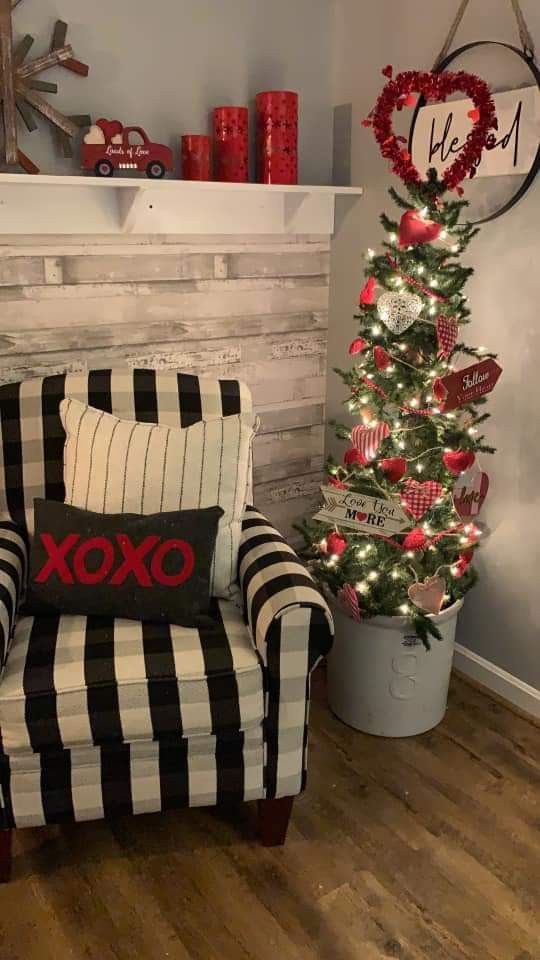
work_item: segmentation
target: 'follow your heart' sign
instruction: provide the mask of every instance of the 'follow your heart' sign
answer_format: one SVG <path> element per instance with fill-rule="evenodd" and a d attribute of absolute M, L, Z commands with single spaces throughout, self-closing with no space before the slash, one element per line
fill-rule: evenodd
<path fill-rule="evenodd" d="M 323 505 L 313 519 L 335 524 L 359 532 L 368 533 L 373 535 L 390 536 L 399 533 L 410 526 L 410 519 L 406 516 L 398 502 L 338 489 L 324 485 L 321 489 L 323 496 Z"/>
<path fill-rule="evenodd" d="M 540 94 L 538 88 L 533 86 L 493 94 L 498 120 L 498 131 L 490 135 L 477 168 L 476 176 L 495 176 L 528 173 L 537 152 L 540 130 Z M 422 175 L 430 167 L 435 167 L 440 174 L 460 151 L 471 128 L 470 112 L 473 105 L 472 100 L 466 99 L 425 106 L 419 112 L 415 125 L 412 146 L 412 160 Z"/>

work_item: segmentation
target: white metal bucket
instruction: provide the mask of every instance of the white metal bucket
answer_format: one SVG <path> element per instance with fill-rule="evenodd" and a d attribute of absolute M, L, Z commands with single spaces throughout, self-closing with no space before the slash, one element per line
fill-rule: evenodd
<path fill-rule="evenodd" d="M 381 616 L 358 623 L 346 615 L 335 602 L 332 606 L 336 631 L 334 643 L 328 658 L 328 695 L 331 709 L 345 723 L 366 733 L 387 737 L 407 737 L 432 729 L 443 719 L 446 709 L 449 681 L 452 664 L 457 616 L 463 604 L 462 599 L 438 615 L 429 615 L 441 632 L 443 640 L 431 639 L 431 650 L 427 651 L 412 630 L 407 618 Z"/>

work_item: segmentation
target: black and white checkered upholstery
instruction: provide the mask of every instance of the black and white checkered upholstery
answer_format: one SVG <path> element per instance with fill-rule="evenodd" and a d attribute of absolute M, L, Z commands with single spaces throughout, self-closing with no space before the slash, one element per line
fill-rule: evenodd
<path fill-rule="evenodd" d="M 243 611 L 227 600 L 214 601 L 213 625 L 197 629 L 100 617 L 68 616 L 38 618 L 16 615 L 25 580 L 27 539 L 33 534 L 33 497 L 63 500 L 63 433 L 57 408 L 65 395 L 72 396 L 122 417 L 185 426 L 203 419 L 251 411 L 250 391 L 237 381 L 206 381 L 181 373 L 120 369 L 42 378 L 0 387 L 0 659 L 4 666 L 0 684 L 0 826 L 20 827 L 216 803 L 229 798 L 245 800 L 298 794 L 305 782 L 310 671 L 331 644 L 331 618 L 325 603 L 292 549 L 254 508 L 245 509 L 239 564 Z"/>

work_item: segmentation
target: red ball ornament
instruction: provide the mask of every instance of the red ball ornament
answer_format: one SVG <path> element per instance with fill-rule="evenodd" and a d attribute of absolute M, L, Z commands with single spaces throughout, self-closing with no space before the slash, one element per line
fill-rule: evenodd
<path fill-rule="evenodd" d="M 441 225 L 435 221 L 423 218 L 418 210 L 406 210 L 401 218 L 399 229 L 399 243 L 401 247 L 409 245 L 423 244 L 431 242 L 439 237 L 442 229 Z"/>
<path fill-rule="evenodd" d="M 381 346 L 375 346 L 373 350 L 373 355 L 375 364 L 378 370 L 382 371 L 391 365 L 392 359 L 386 350 Z"/>
<path fill-rule="evenodd" d="M 422 528 L 417 527 L 410 531 L 405 538 L 402 545 L 405 550 L 418 551 L 423 550 L 427 547 L 428 541 Z"/>
<path fill-rule="evenodd" d="M 355 355 L 362 352 L 367 346 L 368 342 L 364 339 L 362 337 L 358 337 L 352 341 L 349 347 L 349 355 Z"/>
<path fill-rule="evenodd" d="M 333 532 L 326 538 L 327 550 L 328 553 L 339 556 L 343 553 L 347 546 L 347 540 L 337 532 Z"/>
<path fill-rule="evenodd" d="M 344 453 L 344 464 L 348 466 L 356 464 L 364 467 L 369 461 L 357 447 L 352 446 Z"/>
<path fill-rule="evenodd" d="M 442 457 L 444 464 L 449 471 L 456 476 L 464 472 L 472 466 L 475 461 L 475 456 L 474 452 L 470 450 L 466 451 L 459 450 L 445 452 Z"/>
<path fill-rule="evenodd" d="M 378 465 L 385 475 L 387 480 L 391 483 L 398 483 L 407 471 L 407 459 L 400 457 L 394 457 L 381 460 Z"/>
<path fill-rule="evenodd" d="M 375 301 L 375 293 L 376 281 L 374 277 L 369 277 L 361 291 L 359 297 L 359 305 L 372 305 Z"/>

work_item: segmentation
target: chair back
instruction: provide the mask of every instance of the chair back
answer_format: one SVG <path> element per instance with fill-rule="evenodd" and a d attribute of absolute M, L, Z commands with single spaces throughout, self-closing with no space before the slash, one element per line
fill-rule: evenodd
<path fill-rule="evenodd" d="M 34 497 L 63 501 L 65 497 L 63 474 L 63 452 L 65 436 L 59 414 L 59 404 L 67 395 L 123 419 L 158 423 L 176 427 L 186 427 L 200 421 L 252 411 L 252 398 L 247 386 L 238 380 L 211 380 L 173 370 L 133 369 L 119 367 L 33 378 L 0 386 L 0 519 L 11 519 L 30 535 L 34 531 Z"/>

